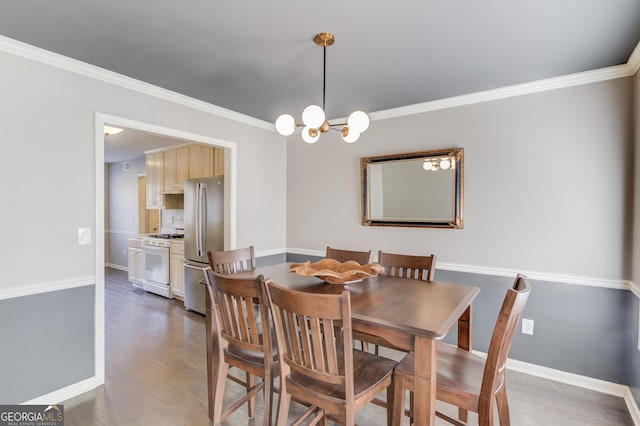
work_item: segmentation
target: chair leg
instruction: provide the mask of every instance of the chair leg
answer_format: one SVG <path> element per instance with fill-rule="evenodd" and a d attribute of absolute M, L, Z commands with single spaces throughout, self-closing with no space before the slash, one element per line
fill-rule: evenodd
<path fill-rule="evenodd" d="M 387 425 L 391 425 L 393 420 L 393 413 L 395 390 L 395 381 L 392 375 L 392 382 L 387 388 L 386 404 L 387 418 Z"/>
<path fill-rule="evenodd" d="M 404 380 L 403 376 L 399 375 L 394 375 L 393 392 L 392 413 L 391 422 L 392 426 L 401 426 L 403 421 L 405 410 L 405 397 Z M 387 409 L 388 411 L 390 407 L 388 405 Z"/>
<path fill-rule="evenodd" d="M 279 399 L 277 413 L 277 426 L 287 426 L 287 422 L 288 418 L 289 408 L 291 400 L 291 395 L 286 390 L 285 386 L 282 382 L 280 385 Z"/>
<path fill-rule="evenodd" d="M 246 372 L 246 391 L 249 392 L 255 385 L 255 376 L 251 375 L 250 373 Z M 249 418 L 253 418 L 255 414 L 255 397 L 253 397 L 248 400 L 248 416 Z"/>
<path fill-rule="evenodd" d="M 264 403 L 263 424 L 265 426 L 271 426 L 272 420 L 272 414 L 271 412 L 272 408 L 273 386 L 273 379 L 270 373 L 266 370 L 264 379 L 263 396 Z"/>
<path fill-rule="evenodd" d="M 460 408 L 458 410 L 458 418 L 461 422 L 466 423 L 468 422 L 468 410 Z"/>
<path fill-rule="evenodd" d="M 508 403 L 506 387 L 506 383 L 503 383 L 502 387 L 496 394 L 496 401 L 498 410 L 498 414 L 500 426 L 509 426 L 510 424 L 509 408 Z"/>
<path fill-rule="evenodd" d="M 229 365 L 226 362 L 222 361 L 218 363 L 217 370 L 215 374 L 215 381 L 213 389 L 213 396 L 209 404 L 213 406 L 212 411 L 212 418 L 211 420 L 214 426 L 220 425 L 223 412 L 223 408 L 224 392 Z"/>
<path fill-rule="evenodd" d="M 492 402 L 487 408 L 485 404 L 480 404 L 478 415 L 478 422 L 479 426 L 493 426 L 494 422 L 493 423 L 494 411 L 494 405 Z"/>

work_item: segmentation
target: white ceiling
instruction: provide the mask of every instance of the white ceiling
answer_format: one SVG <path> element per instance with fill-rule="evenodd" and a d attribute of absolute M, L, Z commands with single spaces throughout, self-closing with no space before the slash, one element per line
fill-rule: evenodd
<path fill-rule="evenodd" d="M 299 119 L 302 109 L 310 103 L 322 104 L 322 49 L 311 41 L 316 32 L 334 32 L 337 43 L 327 49 L 326 111 L 330 118 L 344 117 L 355 109 L 372 112 L 607 67 L 625 63 L 640 39 L 640 0 L 498 0 L 476 1 L 450 0 L 416 0 L 373 2 L 363 0 L 311 2 L 296 0 L 277 0 L 253 2 L 225 1 L 111 0 L 107 2 L 80 0 L 6 1 L 0 7 L 0 34 L 5 36 L 269 122 L 285 111 Z"/>

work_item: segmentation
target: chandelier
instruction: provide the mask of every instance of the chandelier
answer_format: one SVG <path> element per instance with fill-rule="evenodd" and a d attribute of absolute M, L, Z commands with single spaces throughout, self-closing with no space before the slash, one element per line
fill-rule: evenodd
<path fill-rule="evenodd" d="M 318 33 L 313 39 L 315 43 L 323 48 L 324 57 L 323 62 L 323 92 L 322 107 L 315 105 L 309 105 L 303 110 L 302 117 L 302 124 L 296 122 L 293 116 L 289 114 L 283 114 L 278 117 L 275 123 L 276 130 L 283 136 L 288 136 L 292 134 L 297 127 L 303 127 L 301 134 L 304 141 L 308 143 L 315 143 L 319 138 L 321 133 L 326 133 L 330 130 L 335 130 L 340 131 L 342 137 L 345 142 L 352 143 L 358 140 L 360 134 L 368 129 L 370 121 L 368 115 L 362 111 L 356 111 L 350 114 L 346 123 L 330 123 L 326 118 L 325 112 L 326 68 L 326 48 L 334 44 L 336 38 L 332 33 Z"/>

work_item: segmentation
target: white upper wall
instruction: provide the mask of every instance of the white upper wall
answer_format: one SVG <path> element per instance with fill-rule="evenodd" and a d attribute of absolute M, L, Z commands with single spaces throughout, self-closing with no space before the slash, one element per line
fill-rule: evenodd
<path fill-rule="evenodd" d="M 306 144 L 295 134 L 288 138 L 287 244 L 291 251 L 324 250 L 326 245 L 351 249 L 369 249 L 411 254 L 438 254 L 438 262 L 484 268 L 494 268 L 610 280 L 630 279 L 630 247 L 632 163 L 632 78 L 613 80 L 372 122 L 368 131 L 354 145 L 341 142 L 338 135 L 323 136 L 313 145 Z M 464 188 L 464 230 L 375 227 L 361 226 L 359 158 L 369 156 L 420 151 L 461 146 L 465 151 Z"/>
<path fill-rule="evenodd" d="M 210 113 L 11 54 L 0 51 L 0 67 L 3 77 L 0 81 L 0 130 L 3 152 L 0 158 L 0 180 L 3 184 L 0 220 L 6 225 L 3 233 L 1 290 L 45 283 L 66 281 L 96 274 L 96 209 L 94 127 L 96 112 L 237 143 L 237 246 L 255 245 L 257 251 L 280 251 L 285 248 L 286 188 L 286 146 L 282 137 L 271 131 L 218 116 Z M 79 246 L 78 241 L 78 227 L 91 227 L 94 244 Z"/>

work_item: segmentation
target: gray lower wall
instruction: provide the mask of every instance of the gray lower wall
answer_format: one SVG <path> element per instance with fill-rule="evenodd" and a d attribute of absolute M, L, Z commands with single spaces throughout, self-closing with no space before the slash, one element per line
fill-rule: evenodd
<path fill-rule="evenodd" d="M 635 347 L 638 333 L 638 301 L 631 291 L 531 280 L 532 292 L 522 317 L 534 320 L 534 336 L 521 334 L 519 328 L 515 336 L 509 358 L 537 365 L 629 386 L 640 383 L 640 354 Z M 513 283 L 514 278 L 437 270 L 435 280 L 478 286 L 481 290 L 473 304 L 473 349 L 487 352 L 498 313 L 507 290 Z M 317 261 L 319 257 L 295 254 L 287 254 L 287 262 Z M 457 332 L 454 326 L 444 340 L 455 344 Z M 640 390 L 636 387 L 636 399 L 640 394 Z"/>
<path fill-rule="evenodd" d="M 15 298 L 0 300 L 0 342 L 2 342 L 0 353 L 0 404 L 9 404 L 22 403 L 87 379 L 94 377 L 94 308 L 95 286 L 84 286 L 82 287 Z"/>

